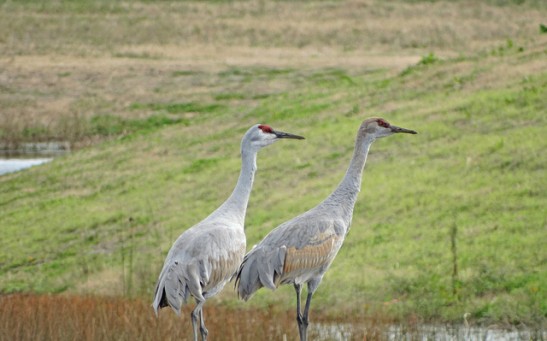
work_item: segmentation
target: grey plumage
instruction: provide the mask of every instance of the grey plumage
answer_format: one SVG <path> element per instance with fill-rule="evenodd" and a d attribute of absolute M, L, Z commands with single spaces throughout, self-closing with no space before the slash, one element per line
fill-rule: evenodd
<path fill-rule="evenodd" d="M 256 155 L 260 149 L 282 138 L 303 139 L 303 137 L 274 130 L 270 126 L 257 124 L 249 129 L 242 139 L 241 146 L 242 168 L 237 184 L 229 198 L 217 209 L 202 221 L 182 233 L 175 242 L 168 253 L 156 285 L 153 307 L 157 315 L 160 308 L 170 306 L 176 313 L 180 314 L 182 304 L 186 302 L 191 295 L 196 301 L 196 306 L 191 315 L 194 337 L 197 341 L 197 324 L 199 318 L 201 338 L 206 341 L 207 333 L 203 317 L 202 306 L 209 297 L 216 295 L 233 276 L 237 270 L 244 256 L 246 247 L 246 240 L 244 232 L 244 223 L 246 210 L 256 170 Z"/>
<path fill-rule="evenodd" d="M 262 286 L 273 290 L 282 284 L 294 284 L 297 296 L 297 318 L 301 340 L 306 340 L 307 336 L 308 314 L 312 296 L 339 250 L 350 227 L 355 203 L 361 187 L 362 174 L 370 146 L 376 139 L 396 133 L 406 133 L 417 134 L 414 131 L 394 126 L 379 118 L 370 118 L 361 123 L 357 136 L 353 156 L 344 178 L 335 191 L 316 207 L 282 224 L 273 230 L 245 256 L 237 272 L 235 285 L 240 298 L 247 300 Z M 308 287 L 308 294 L 303 315 L 300 308 L 300 299 L 301 287 L 305 282 Z"/>

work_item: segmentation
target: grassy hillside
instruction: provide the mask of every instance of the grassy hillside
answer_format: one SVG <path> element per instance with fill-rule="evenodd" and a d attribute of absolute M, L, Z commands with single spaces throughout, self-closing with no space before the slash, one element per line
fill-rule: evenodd
<path fill-rule="evenodd" d="M 500 0 L 478 1 L 471 4 L 459 1 L 395 1 L 355 0 L 343 2 L 329 1 L 115 1 L 96 0 L 50 1 L 22 1 L 0 1 L 0 146 L 24 141 L 67 140 L 78 146 L 90 145 L 105 135 L 120 133 L 120 124 L 113 129 L 105 129 L 104 114 L 125 120 L 148 117 L 153 110 L 132 110 L 141 103 L 165 104 L 198 103 L 198 110 L 187 107 L 186 111 L 197 112 L 213 109 L 206 105 L 220 98 L 247 101 L 246 110 L 270 94 L 289 90 L 287 86 L 300 86 L 289 74 L 276 76 L 274 82 L 267 72 L 247 70 L 252 67 L 286 70 L 336 68 L 347 69 L 382 68 L 399 71 L 431 52 L 442 58 L 491 51 L 510 40 L 517 44 L 526 44 L 538 38 L 540 24 L 544 24 L 547 5 L 541 0 Z M 180 112 L 186 109 L 177 105 L 166 107 L 167 112 Z"/>
<path fill-rule="evenodd" d="M 544 324 L 547 316 L 545 232 L 546 174 L 547 38 L 536 30 L 526 38 L 503 39 L 490 47 L 463 53 L 421 53 L 412 65 L 366 64 L 367 54 L 361 63 L 340 62 L 339 66 L 322 61 L 305 66 L 294 53 L 290 63 L 211 63 L 211 68 L 192 65 L 160 55 L 157 60 L 142 55 L 127 65 L 135 71 L 134 79 L 115 57 L 103 64 L 86 64 L 87 73 L 79 66 L 60 66 L 42 71 L 45 77 L 80 85 L 83 89 L 72 88 L 82 101 L 67 103 L 53 92 L 23 93 L 20 86 L 28 77 L 10 83 L 13 103 L 7 110 L 18 111 L 29 96 L 74 113 L 82 127 L 80 136 L 112 138 L 30 170 L 0 177 L 0 231 L 0 290 L 5 293 L 21 291 L 94 293 L 149 298 L 166 253 L 177 235 L 216 208 L 230 194 L 239 173 L 239 141 L 248 126 L 260 122 L 307 137 L 305 141 L 281 141 L 259 153 L 258 172 L 248 211 L 246 230 L 249 248 L 280 223 L 316 205 L 339 183 L 351 156 L 355 134 L 362 119 L 378 115 L 397 125 L 417 130 L 418 136 L 397 136 L 377 141 L 371 149 L 349 236 L 315 296 L 314 307 L 334 316 L 347 312 L 429 320 L 458 320 L 468 311 L 473 322 Z M 230 287 L 212 301 L 231 307 L 293 307 L 293 289 L 285 286 L 274 293 L 262 290 L 247 305 L 237 301 Z M 39 45 L 22 46 L 21 54 L 40 55 Z M 21 76 L 27 74 L 22 59 L 14 58 Z M 112 45 L 98 43 L 99 54 L 111 52 Z M 515 12 L 542 13 L 540 9 L 515 7 Z M 503 6 L 483 4 L 493 11 L 505 11 Z M 24 7 L 19 15 L 25 17 L 30 9 Z"/>

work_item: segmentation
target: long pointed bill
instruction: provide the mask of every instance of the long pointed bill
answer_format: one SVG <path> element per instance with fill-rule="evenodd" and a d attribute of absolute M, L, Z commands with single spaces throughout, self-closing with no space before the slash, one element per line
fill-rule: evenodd
<path fill-rule="evenodd" d="M 402 133 L 417 134 L 417 132 L 413 130 L 408 129 L 395 126 L 391 125 L 390 127 L 392 131 L 392 132 L 397 133 Z"/>
<path fill-rule="evenodd" d="M 305 139 L 305 138 L 301 136 L 288 133 L 280 131 L 272 130 L 272 133 L 276 135 L 277 138 L 281 138 L 298 139 Z"/>

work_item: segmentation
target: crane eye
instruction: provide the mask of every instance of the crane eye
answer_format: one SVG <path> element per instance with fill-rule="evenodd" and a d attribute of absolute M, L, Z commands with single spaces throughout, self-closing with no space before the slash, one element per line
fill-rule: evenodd
<path fill-rule="evenodd" d="M 390 126 L 388 122 L 382 119 L 380 119 L 377 121 L 378 125 L 379 125 L 385 128 L 388 128 Z"/>
<path fill-rule="evenodd" d="M 270 126 L 266 125 L 259 125 L 258 128 L 262 130 L 265 133 L 273 133 L 273 129 Z"/>

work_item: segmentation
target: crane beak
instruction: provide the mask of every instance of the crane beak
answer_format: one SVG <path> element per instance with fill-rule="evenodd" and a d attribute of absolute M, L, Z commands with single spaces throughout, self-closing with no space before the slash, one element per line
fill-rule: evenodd
<path fill-rule="evenodd" d="M 298 139 L 305 139 L 305 138 L 301 136 L 288 133 L 280 131 L 272 130 L 272 133 L 278 138 Z"/>
<path fill-rule="evenodd" d="M 392 132 L 395 133 L 402 133 L 417 134 L 417 132 L 413 130 L 408 129 L 395 126 L 391 125 L 390 127 Z"/>

